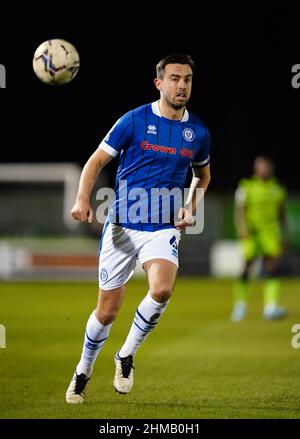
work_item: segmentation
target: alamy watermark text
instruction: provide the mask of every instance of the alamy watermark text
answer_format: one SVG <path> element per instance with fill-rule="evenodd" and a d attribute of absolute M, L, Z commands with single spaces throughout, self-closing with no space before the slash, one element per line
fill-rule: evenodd
<path fill-rule="evenodd" d="M 6 88 L 6 69 L 4 65 L 2 64 L 0 64 L 0 88 Z"/>
<path fill-rule="evenodd" d="M 189 188 L 180 189 L 176 187 L 169 189 L 164 187 L 160 188 L 153 187 L 149 190 L 139 187 L 128 188 L 127 180 L 120 180 L 118 186 L 117 194 L 113 189 L 105 187 L 98 190 L 96 196 L 96 200 L 101 202 L 96 211 L 96 218 L 99 223 L 104 223 L 108 215 L 111 223 L 127 224 L 125 223 L 138 224 L 157 224 L 161 223 L 166 224 L 179 220 L 178 213 L 180 208 L 191 204 L 192 196 Z M 186 233 L 191 234 L 201 234 L 204 228 L 204 191 L 202 187 L 195 190 L 195 197 L 197 201 L 197 207 L 193 215 L 194 222 L 192 227 L 185 228 Z"/>
<path fill-rule="evenodd" d="M 4 325 L 2 324 L 0 324 L 0 348 L 6 348 L 6 329 Z"/>

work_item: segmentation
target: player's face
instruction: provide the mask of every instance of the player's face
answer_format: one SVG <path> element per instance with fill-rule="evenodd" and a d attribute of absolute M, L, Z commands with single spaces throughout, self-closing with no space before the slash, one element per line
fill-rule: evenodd
<path fill-rule="evenodd" d="M 191 94 L 192 82 L 192 70 L 188 64 L 168 64 L 165 68 L 164 76 L 163 79 L 156 79 L 156 87 L 160 90 L 161 94 L 161 98 L 165 100 L 172 108 L 177 110 L 183 108 L 189 100 Z"/>
<path fill-rule="evenodd" d="M 261 179 L 266 180 L 272 177 L 272 176 L 274 172 L 274 167 L 272 163 L 267 160 L 263 158 L 257 158 L 255 161 L 254 166 L 254 170 L 256 175 L 260 177 Z"/>

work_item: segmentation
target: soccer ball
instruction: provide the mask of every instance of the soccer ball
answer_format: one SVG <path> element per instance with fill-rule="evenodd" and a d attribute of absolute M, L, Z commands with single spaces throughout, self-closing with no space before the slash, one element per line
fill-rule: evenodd
<path fill-rule="evenodd" d="M 44 83 L 52 85 L 61 85 L 69 83 L 77 74 L 79 69 L 80 63 L 79 55 L 75 47 L 70 43 L 62 39 L 52 39 L 42 43 L 35 51 L 33 59 L 33 69 L 37 77 Z"/>

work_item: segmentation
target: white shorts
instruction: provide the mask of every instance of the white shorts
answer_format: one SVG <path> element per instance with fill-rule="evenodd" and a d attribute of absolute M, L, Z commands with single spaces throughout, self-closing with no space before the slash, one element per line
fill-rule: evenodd
<path fill-rule="evenodd" d="M 118 288 L 127 282 L 133 274 L 136 264 L 136 260 L 139 260 L 142 265 L 148 260 L 160 258 L 169 260 L 178 266 L 178 245 L 180 238 L 180 231 L 173 228 L 164 229 L 152 232 L 134 230 L 122 227 L 118 225 L 106 222 L 104 226 L 100 242 L 99 257 L 99 285 L 101 289 L 108 290 Z"/>

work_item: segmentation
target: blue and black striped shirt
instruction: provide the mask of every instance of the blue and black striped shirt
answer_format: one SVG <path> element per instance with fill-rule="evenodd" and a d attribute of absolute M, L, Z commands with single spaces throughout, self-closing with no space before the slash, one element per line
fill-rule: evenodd
<path fill-rule="evenodd" d="M 200 119 L 186 110 L 181 121 L 167 119 L 160 114 L 158 102 L 154 102 L 130 111 L 119 119 L 102 142 L 99 147 L 114 157 L 120 152 L 120 157 L 115 186 L 116 198 L 111 208 L 110 215 L 114 222 L 124 227 L 137 230 L 152 231 L 174 227 L 174 211 L 169 219 L 165 220 L 163 202 L 160 198 L 158 203 L 151 203 L 152 190 L 165 188 L 170 191 L 175 188 L 182 191 L 189 166 L 196 167 L 202 167 L 209 164 L 210 138 L 208 129 Z M 135 209 L 135 221 L 132 220 L 132 214 Z M 122 201 L 126 200 L 124 211 Z"/>

